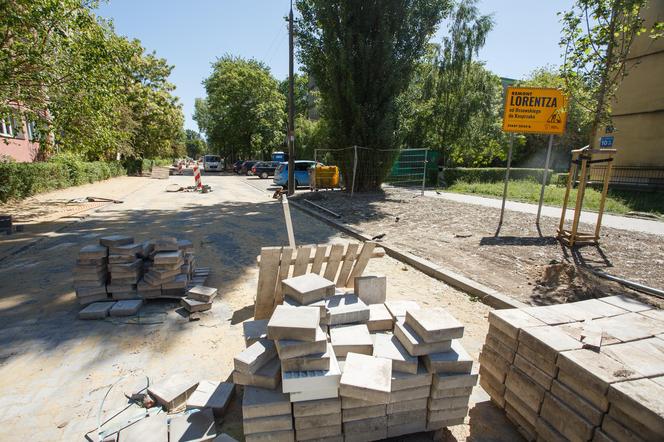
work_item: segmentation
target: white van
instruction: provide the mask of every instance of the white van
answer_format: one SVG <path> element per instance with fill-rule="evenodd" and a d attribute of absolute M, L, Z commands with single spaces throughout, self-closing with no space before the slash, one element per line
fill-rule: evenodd
<path fill-rule="evenodd" d="M 203 159 L 203 170 L 207 172 L 208 171 L 219 171 L 223 170 L 223 163 L 220 156 L 214 155 L 205 155 Z"/>

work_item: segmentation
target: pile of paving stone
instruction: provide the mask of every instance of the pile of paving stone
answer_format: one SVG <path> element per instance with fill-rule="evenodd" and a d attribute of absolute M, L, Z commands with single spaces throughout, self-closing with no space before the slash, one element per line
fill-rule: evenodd
<path fill-rule="evenodd" d="M 417 303 L 410 301 L 385 302 L 386 277 L 364 276 L 354 279 L 354 293 L 345 293 L 336 289 L 333 283 L 314 273 L 282 280 L 284 303 L 276 307 L 270 319 L 247 321 L 243 324 L 247 348 L 234 358 L 233 382 L 244 386 L 243 409 L 244 434 L 247 441 L 292 441 L 323 440 L 368 441 L 439 429 L 463 423 L 468 411 L 469 395 L 479 376 L 472 369 L 472 360 L 459 343 L 464 327 L 443 309 L 421 309 Z"/>
<path fill-rule="evenodd" d="M 480 383 L 497 405 L 501 407 L 527 440 L 622 441 L 662 440 L 664 433 L 664 312 L 621 295 L 560 305 L 492 311 L 489 316 L 489 332 L 480 356 Z"/>
<path fill-rule="evenodd" d="M 133 237 L 125 235 L 111 235 L 100 239 L 99 244 L 87 245 L 80 250 L 74 273 L 74 285 L 79 303 L 85 307 L 79 314 L 80 319 L 99 319 L 108 316 L 126 316 L 136 314 L 145 300 L 161 298 L 180 299 L 183 307 L 190 313 L 198 312 L 210 309 L 218 290 L 204 286 L 209 274 L 209 268 L 195 268 L 195 259 L 191 241 L 169 237 L 162 237 L 137 243 Z"/>

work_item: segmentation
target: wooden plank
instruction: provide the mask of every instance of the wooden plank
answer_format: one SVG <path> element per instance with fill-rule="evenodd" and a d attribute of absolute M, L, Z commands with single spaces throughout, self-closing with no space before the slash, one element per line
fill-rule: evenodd
<path fill-rule="evenodd" d="M 347 249 L 336 283 L 336 287 L 344 287 L 347 279 L 352 269 L 356 259 L 357 255 L 357 251 L 359 248 L 359 243 L 349 243 Z"/>
<path fill-rule="evenodd" d="M 380 247 L 376 247 L 373 252 L 371 256 L 371 258 L 381 258 L 385 256 L 385 251 L 384 249 Z M 329 255 L 323 257 L 323 263 L 327 263 L 329 260 Z M 314 262 L 315 258 L 316 257 L 312 256 L 309 259 L 309 264 L 312 264 Z M 290 265 L 294 265 L 296 261 L 296 257 L 292 257 Z M 260 255 L 256 257 L 257 264 L 260 264 Z"/>
<path fill-rule="evenodd" d="M 355 277 L 362 275 L 369 261 L 372 257 L 375 248 L 377 244 L 374 242 L 365 242 L 360 253 L 350 274 L 350 275 L 345 283 L 345 287 L 353 287 Z"/>
<path fill-rule="evenodd" d="M 320 274 L 322 269 L 322 265 L 326 257 L 328 246 L 326 245 L 318 245 L 315 254 L 314 259 L 312 264 L 311 273 Z"/>
<path fill-rule="evenodd" d="M 283 303 L 283 297 L 282 286 L 281 281 L 289 277 L 289 271 L 291 266 L 290 262 L 293 254 L 293 249 L 290 247 L 284 247 L 282 251 L 281 255 L 278 278 L 275 290 L 274 302 L 274 306 L 279 305 Z"/>
<path fill-rule="evenodd" d="M 330 253 L 325 270 L 324 274 L 324 278 L 330 281 L 335 281 L 335 279 L 339 265 L 343 255 L 344 250 L 344 246 L 341 244 L 333 244 L 331 247 Z"/>
<path fill-rule="evenodd" d="M 311 246 L 303 246 L 298 248 L 297 253 L 296 261 L 294 267 L 293 273 L 292 277 L 298 276 L 305 275 L 311 254 L 312 248 Z"/>
<path fill-rule="evenodd" d="M 259 268 L 259 272 L 256 297 L 255 302 L 254 319 L 267 319 L 271 316 L 274 305 L 274 296 L 279 270 L 279 265 L 282 247 L 266 247 L 261 249 L 261 258 Z"/>

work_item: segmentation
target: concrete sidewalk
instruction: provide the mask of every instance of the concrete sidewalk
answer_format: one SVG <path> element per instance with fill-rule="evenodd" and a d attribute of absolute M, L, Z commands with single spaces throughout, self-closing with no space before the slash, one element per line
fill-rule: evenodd
<path fill-rule="evenodd" d="M 624 216 L 613 215 L 605 213 L 602 220 L 602 226 L 631 231 L 659 235 L 664 235 L 664 222 Z M 500 209 L 502 201 L 501 199 L 491 198 L 472 195 L 451 193 L 447 192 L 438 192 L 431 190 L 425 190 L 425 196 L 453 201 L 462 203 L 471 204 Z M 535 204 L 516 202 L 507 200 L 506 203 L 506 210 L 526 213 L 537 214 L 537 205 Z M 561 212 L 561 207 L 543 206 L 541 214 L 548 217 L 559 219 Z M 592 212 L 582 211 L 580 222 L 594 225 L 597 218 L 597 213 Z M 566 215 L 566 220 L 572 220 L 573 212 L 568 209 Z M 509 223 L 509 214 L 505 213 L 504 223 Z"/>

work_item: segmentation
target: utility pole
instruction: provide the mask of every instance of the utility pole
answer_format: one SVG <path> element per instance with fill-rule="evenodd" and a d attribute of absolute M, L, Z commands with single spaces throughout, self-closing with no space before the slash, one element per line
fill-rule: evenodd
<path fill-rule="evenodd" d="M 294 52 L 293 29 L 293 11 L 292 0 L 290 1 L 289 24 L 289 76 L 288 119 L 288 152 L 289 156 L 288 161 L 288 196 L 293 195 L 295 191 L 294 173 L 295 147 L 294 122 L 295 111 L 294 94 Z"/>

